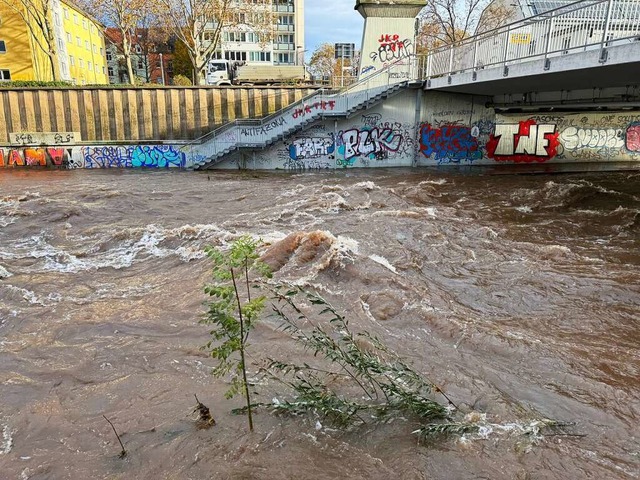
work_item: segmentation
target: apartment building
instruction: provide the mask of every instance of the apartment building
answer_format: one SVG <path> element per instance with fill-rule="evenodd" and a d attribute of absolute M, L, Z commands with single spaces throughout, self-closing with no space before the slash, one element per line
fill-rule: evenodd
<path fill-rule="evenodd" d="M 269 42 L 242 24 L 237 27 L 223 29 L 220 50 L 216 57 L 251 64 L 292 65 L 302 65 L 304 61 L 304 0 L 273 0 L 272 5 L 274 21 L 274 33 Z M 250 2 L 252 0 L 242 0 Z"/>
<path fill-rule="evenodd" d="M 138 82 L 145 83 L 152 83 L 164 85 L 173 85 L 173 58 L 175 50 L 175 37 L 168 38 L 151 28 L 138 28 L 131 38 L 131 59 L 133 72 Z M 121 49 L 122 43 L 122 34 L 120 30 L 115 28 L 107 28 L 105 32 L 106 38 L 106 48 L 107 72 L 110 84 L 119 84 L 130 83 L 124 56 Z"/>
<path fill-rule="evenodd" d="M 23 80 L 50 81 L 54 79 L 53 68 L 50 58 L 41 46 L 46 44 L 44 33 L 36 26 L 30 29 L 24 18 L 28 17 L 35 22 L 34 17 L 47 18 L 52 26 L 53 37 L 55 42 L 58 79 L 81 85 L 86 84 L 107 84 L 105 49 L 102 25 L 70 0 L 48 0 L 45 10 L 36 15 L 23 16 L 5 4 L 0 2 L 0 81 Z"/>

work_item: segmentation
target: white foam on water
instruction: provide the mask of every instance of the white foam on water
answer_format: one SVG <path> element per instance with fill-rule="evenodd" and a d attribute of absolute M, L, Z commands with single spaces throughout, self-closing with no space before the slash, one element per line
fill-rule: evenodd
<path fill-rule="evenodd" d="M 522 206 L 520 207 L 516 207 L 515 211 L 516 210 L 522 213 L 530 213 L 532 212 L 532 208 L 528 206 Z"/>
<path fill-rule="evenodd" d="M 3 441 L 0 447 L 0 454 L 8 454 L 12 450 L 13 444 L 13 433 L 8 425 L 3 426 L 2 435 Z"/>
<path fill-rule="evenodd" d="M 0 279 L 12 277 L 12 273 L 7 270 L 1 264 L 0 266 Z"/>
<path fill-rule="evenodd" d="M 353 189 L 354 188 L 362 189 L 366 191 L 380 190 L 380 187 L 375 184 L 375 183 L 371 181 L 367 181 L 365 182 L 361 182 L 353 185 Z"/>
<path fill-rule="evenodd" d="M 427 185 L 443 185 L 447 183 L 447 180 L 445 179 L 440 179 L 436 180 L 429 180 L 423 181 L 418 184 L 418 186 Z"/>
<path fill-rule="evenodd" d="M 395 267 L 385 258 L 381 256 L 375 254 L 371 254 L 368 258 L 379 264 L 383 266 L 392 272 L 397 275 L 399 275 L 399 274 Z"/>
<path fill-rule="evenodd" d="M 9 291 L 16 293 L 29 303 L 34 305 L 38 305 L 46 307 L 54 305 L 58 303 L 62 300 L 62 296 L 57 293 L 51 293 L 45 297 L 39 297 L 36 293 L 32 291 L 27 289 L 14 286 L 14 285 L 7 284 L 1 286 Z"/>
<path fill-rule="evenodd" d="M 200 241 L 214 238 L 223 242 L 235 236 L 215 225 L 190 225 L 169 229 L 152 224 L 140 229 L 131 229 L 103 234 L 103 238 L 80 236 L 66 238 L 77 247 L 79 253 L 75 254 L 51 244 L 49 236 L 45 233 L 33 236 L 15 243 L 9 250 L 0 250 L 0 259 L 43 259 L 43 264 L 26 268 L 25 272 L 44 271 L 51 271 L 63 273 L 74 273 L 105 268 L 121 269 L 130 267 L 134 262 L 144 260 L 151 257 L 164 258 L 175 255 L 186 262 L 204 257 L 204 245 L 200 245 Z M 160 244 L 169 239 L 197 243 L 193 245 L 182 245 L 178 247 L 165 247 Z M 112 241 L 120 236 L 124 237 L 116 246 L 106 251 L 100 251 L 100 245 Z"/>

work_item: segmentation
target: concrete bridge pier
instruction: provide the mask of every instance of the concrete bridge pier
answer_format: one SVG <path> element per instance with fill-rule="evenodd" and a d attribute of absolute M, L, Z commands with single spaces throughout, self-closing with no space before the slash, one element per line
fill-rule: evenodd
<path fill-rule="evenodd" d="M 406 61 L 406 73 L 401 69 L 394 68 L 394 75 L 409 77 L 411 64 L 410 58 L 415 52 L 415 43 L 417 31 L 417 15 L 426 5 L 426 0 L 356 0 L 355 9 L 364 17 L 365 21 L 359 70 L 359 79 L 367 78 L 391 63 Z"/>

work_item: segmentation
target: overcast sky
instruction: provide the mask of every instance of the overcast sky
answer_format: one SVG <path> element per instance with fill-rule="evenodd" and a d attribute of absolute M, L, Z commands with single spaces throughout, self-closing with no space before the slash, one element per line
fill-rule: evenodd
<path fill-rule="evenodd" d="M 358 50 L 362 39 L 362 33 L 364 21 L 360 14 L 354 10 L 355 0 L 305 0 L 305 32 L 306 36 L 305 43 L 306 55 L 307 60 L 316 48 L 323 43 L 355 43 Z"/>

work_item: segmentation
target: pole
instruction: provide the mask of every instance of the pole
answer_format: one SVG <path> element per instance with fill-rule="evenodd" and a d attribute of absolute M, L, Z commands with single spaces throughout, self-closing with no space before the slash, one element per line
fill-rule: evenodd
<path fill-rule="evenodd" d="M 162 84 L 165 85 L 166 85 L 165 78 L 164 66 L 163 59 L 163 54 L 161 53 L 159 53 L 160 65 L 161 70 L 161 74 Z"/>

